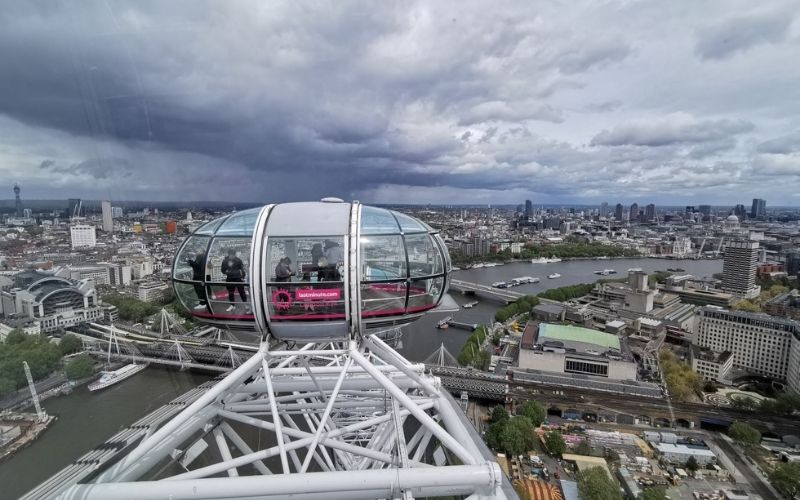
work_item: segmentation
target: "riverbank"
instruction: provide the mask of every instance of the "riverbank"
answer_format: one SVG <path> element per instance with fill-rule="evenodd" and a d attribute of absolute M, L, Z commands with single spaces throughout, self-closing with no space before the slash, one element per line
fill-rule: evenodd
<path fill-rule="evenodd" d="M 682 261 L 689 260 L 684 257 L 666 256 L 642 256 L 638 257 L 616 256 L 611 257 L 565 257 L 556 262 L 534 263 L 533 264 L 543 265 L 561 262 L 584 261 L 636 260 L 639 259 L 646 260 L 669 261 Z M 484 267 L 488 268 L 505 265 L 519 263 L 525 264 L 532 263 L 530 259 L 508 259 L 506 260 L 483 262 L 480 261 L 459 266 L 458 267 L 463 270 L 468 269 L 478 269 Z M 705 257 L 698 259 L 690 259 L 694 261 L 722 261 L 722 258 L 710 258 Z"/>
<path fill-rule="evenodd" d="M 3 435 L 8 434 L 20 434 L 7 443 L 0 445 L 0 463 L 12 457 L 14 454 L 31 445 L 56 421 L 58 417 L 54 415 L 47 415 L 43 421 L 39 422 L 36 414 L 16 414 L 7 414 L 0 418 L 0 428 L 4 429 Z"/>

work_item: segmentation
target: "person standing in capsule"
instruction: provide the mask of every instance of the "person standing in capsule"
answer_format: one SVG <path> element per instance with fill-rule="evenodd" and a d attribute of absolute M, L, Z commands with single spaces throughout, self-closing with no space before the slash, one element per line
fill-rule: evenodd
<path fill-rule="evenodd" d="M 235 307 L 235 293 L 237 290 L 243 303 L 247 303 L 247 298 L 244 285 L 243 285 L 245 274 L 244 263 L 236 254 L 235 249 L 228 249 L 228 254 L 222 262 L 221 267 L 221 271 L 226 277 L 226 282 L 235 284 L 226 285 L 230 304 L 225 312 L 231 312 Z"/>
<path fill-rule="evenodd" d="M 204 278 L 204 273 L 206 264 L 205 259 L 205 254 L 201 252 L 196 255 L 195 260 L 189 259 L 186 260 L 187 264 L 192 268 L 192 280 L 196 282 L 202 282 Z M 201 283 L 195 283 L 194 288 L 200 303 L 193 308 L 196 310 L 201 310 L 206 308 L 207 304 L 207 299 L 204 287 Z"/>

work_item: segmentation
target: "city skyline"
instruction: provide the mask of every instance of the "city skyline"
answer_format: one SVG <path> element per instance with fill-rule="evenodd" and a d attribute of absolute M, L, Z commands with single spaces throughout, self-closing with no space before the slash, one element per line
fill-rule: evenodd
<path fill-rule="evenodd" d="M 0 129 L 5 147 L 0 155 L 0 172 L 9 183 L 20 182 L 28 198 L 55 198 L 61 192 L 89 199 L 288 201 L 335 196 L 375 203 L 501 203 L 510 198 L 548 203 L 597 204 L 620 192 L 626 204 L 641 198 L 656 204 L 736 204 L 768 192 L 773 205 L 798 205 L 796 182 L 800 166 L 799 72 L 789 64 L 800 42 L 794 4 L 782 1 L 767 6 L 719 1 L 668 11 L 657 5 L 621 2 L 575 6 L 546 5 L 533 14 L 524 2 L 486 11 L 483 5 L 413 3 L 377 9 L 357 4 L 318 6 L 313 16 L 301 5 L 182 4 L 85 3 L 66 9 L 15 4 L 5 11 L 6 27 L 0 34 L 0 61 L 5 69 L 0 88 Z"/>

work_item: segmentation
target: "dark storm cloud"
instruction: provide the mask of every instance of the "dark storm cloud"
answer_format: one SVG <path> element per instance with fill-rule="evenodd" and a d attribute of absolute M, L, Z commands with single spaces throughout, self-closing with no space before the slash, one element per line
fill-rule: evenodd
<path fill-rule="evenodd" d="M 641 4 L 552 3 L 532 11 L 528 2 L 512 2 L 492 10 L 481 2 L 411 2 L 399 4 L 332 2 L 309 5 L 292 2 L 141 2 L 91 0 L 77 3 L 15 2 L 0 11 L 0 174 L 30 185 L 93 196 L 280 201 L 329 195 L 391 202 L 385 196 L 420 202 L 419 193 L 438 201 L 468 201 L 484 195 L 489 202 L 533 192 L 542 197 L 600 198 L 624 185 L 629 193 L 655 193 L 654 182 L 683 196 L 679 180 L 698 190 L 725 182 L 716 166 L 724 155 L 737 156 L 735 182 L 748 183 L 754 163 L 780 176 L 794 165 L 793 146 L 775 130 L 760 130 L 759 110 L 786 113 L 764 101 L 781 93 L 759 92 L 729 101 L 724 113 L 706 116 L 701 110 L 717 85 L 752 77 L 750 69 L 730 69 L 724 78 L 681 67 L 689 60 L 706 66 L 675 42 L 665 49 L 653 31 L 654 20 L 663 21 L 676 40 L 693 36 L 697 19 L 718 18 L 728 4 L 689 9 L 686 18 L 664 16 L 660 9 Z M 788 29 L 778 22 L 746 15 L 700 32 L 697 53 L 717 60 L 764 42 L 789 44 Z M 652 106 L 653 82 L 663 82 L 678 95 L 664 95 L 676 104 Z M 771 70 L 787 89 L 797 88 L 781 55 Z M 679 91 L 689 81 L 703 81 L 702 98 Z M 714 61 L 715 72 L 726 68 L 727 61 Z M 659 71 L 647 73 L 650 60 Z"/>
<path fill-rule="evenodd" d="M 759 44 L 779 42 L 785 38 L 792 21 L 795 12 L 788 9 L 730 18 L 717 25 L 701 29 L 698 33 L 695 48 L 696 53 L 704 59 L 723 59 L 729 57 L 738 52 L 744 51 Z"/>

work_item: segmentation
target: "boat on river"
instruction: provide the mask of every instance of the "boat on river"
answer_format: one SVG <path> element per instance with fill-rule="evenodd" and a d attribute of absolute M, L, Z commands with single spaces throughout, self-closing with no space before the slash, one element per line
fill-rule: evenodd
<path fill-rule="evenodd" d="M 113 371 L 103 371 L 98 379 L 92 382 L 88 385 L 88 389 L 93 392 L 97 391 L 118 383 L 136 374 L 145 369 L 149 365 L 142 363 L 131 363 Z"/>
<path fill-rule="evenodd" d="M 555 273 L 548 275 L 549 280 L 550 279 L 554 279 L 559 278 L 562 276 L 558 273 Z"/>

